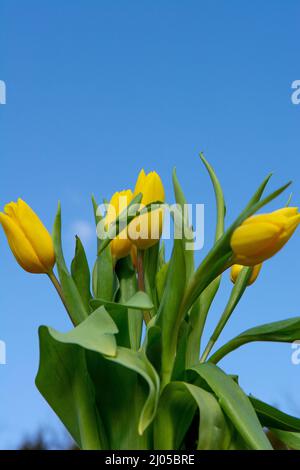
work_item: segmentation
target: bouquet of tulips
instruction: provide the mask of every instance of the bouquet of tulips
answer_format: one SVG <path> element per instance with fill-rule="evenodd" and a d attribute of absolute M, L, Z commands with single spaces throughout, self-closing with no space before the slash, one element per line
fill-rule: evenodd
<path fill-rule="evenodd" d="M 189 245 L 192 228 L 185 210 L 186 200 L 174 170 L 173 183 L 176 202 L 172 210 L 174 226 L 183 236 L 174 236 L 172 253 L 167 261 L 161 237 L 163 223 L 168 206 L 165 202 L 164 188 L 160 178 L 155 172 L 140 172 L 134 191 L 128 190 L 114 194 L 104 213 L 93 197 L 93 203 L 97 233 L 97 257 L 91 272 L 83 245 L 77 236 L 74 258 L 69 269 L 65 261 L 61 239 L 61 210 L 59 206 L 51 236 L 33 210 L 21 199 L 6 206 L 0 218 L 11 249 L 18 263 L 28 272 L 47 274 L 58 292 L 72 323 L 71 330 L 64 334 L 45 325 L 39 328 L 40 364 L 36 379 L 37 387 L 81 449 L 134 450 L 272 449 L 269 431 L 288 446 L 300 449 L 300 419 L 288 415 L 252 396 L 247 396 L 240 386 L 236 376 L 226 374 L 217 364 L 223 357 L 246 343 L 257 341 L 292 342 L 300 338 L 300 317 L 262 325 L 246 330 L 211 353 L 220 334 L 249 285 L 255 281 L 263 263 L 277 253 L 290 238 L 300 222 L 300 215 L 297 208 L 286 206 L 270 213 L 256 213 L 283 192 L 289 184 L 263 197 L 270 175 L 264 180 L 240 214 L 228 228 L 224 229 L 225 207 L 222 189 L 213 169 L 201 154 L 202 161 L 211 180 L 215 194 L 217 218 L 214 243 L 200 265 L 195 267 L 194 252 Z M 201 340 L 210 308 L 219 288 L 222 272 L 231 270 L 232 291 L 209 342 L 202 348 Z"/>

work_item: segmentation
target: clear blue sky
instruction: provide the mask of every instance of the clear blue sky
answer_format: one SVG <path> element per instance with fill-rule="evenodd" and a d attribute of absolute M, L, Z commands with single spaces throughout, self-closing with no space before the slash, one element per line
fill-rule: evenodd
<path fill-rule="evenodd" d="M 92 262 L 96 245 L 92 236 L 91 192 L 99 198 L 110 197 L 114 191 L 132 186 L 141 167 L 159 172 L 165 184 L 169 201 L 172 201 L 171 171 L 175 165 L 189 201 L 206 204 L 205 251 L 211 246 L 215 214 L 212 188 L 196 154 L 202 149 L 216 170 L 223 185 L 228 207 L 228 223 L 236 216 L 262 179 L 270 170 L 275 173 L 271 189 L 293 178 L 294 204 L 299 204 L 300 187 L 299 154 L 300 107 L 291 103 L 291 82 L 300 78 L 299 53 L 299 1 L 272 0 L 267 1 L 175 0 L 54 0 L 50 2 L 2 0 L 0 4 L 0 79 L 7 83 L 7 104 L 0 107 L 1 205 L 22 196 L 36 211 L 51 230 L 58 199 L 62 201 L 64 240 L 67 257 L 71 257 L 76 231 L 82 236 Z M 7 343 L 7 366 L 0 366 L 1 393 L 0 408 L 0 448 L 17 446 L 23 438 L 43 427 L 62 434 L 58 420 L 35 388 L 34 379 L 38 364 L 37 328 L 42 323 L 65 331 L 69 326 L 65 313 L 46 277 L 26 274 L 15 262 L 0 231 L 0 338 Z M 284 250 L 265 265 L 258 281 L 247 292 L 221 339 L 228 339 L 247 327 L 300 314 L 299 285 L 299 261 L 300 241 L 298 232 Z M 290 364 L 291 349 L 289 345 L 251 344 L 234 353 L 221 364 L 229 372 L 238 374 L 245 390 L 300 416 L 299 389 L 300 366 Z M 209 333 L 228 296 L 230 285 L 226 274 L 208 326 Z M 286 203 L 287 194 L 269 208 Z"/>

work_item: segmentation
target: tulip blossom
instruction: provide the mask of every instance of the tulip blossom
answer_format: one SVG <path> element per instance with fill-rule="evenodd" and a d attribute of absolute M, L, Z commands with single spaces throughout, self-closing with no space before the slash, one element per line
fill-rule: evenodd
<path fill-rule="evenodd" d="M 105 217 L 104 224 L 106 230 L 108 229 L 110 224 L 114 222 L 117 217 L 125 210 L 130 203 L 132 199 L 133 195 L 131 190 L 126 190 L 114 193 L 109 203 L 107 213 Z M 125 227 L 119 234 L 119 235 L 112 240 L 110 244 L 112 256 L 115 260 L 125 257 L 130 253 L 132 248 L 132 244 L 127 234 L 127 230 Z"/>
<path fill-rule="evenodd" d="M 163 218 L 163 209 L 155 209 L 157 210 L 150 211 L 134 219 L 130 224 L 128 228 L 128 234 L 134 245 L 139 249 L 143 250 L 149 248 L 158 242 L 162 234 Z M 140 193 L 142 193 L 142 198 L 141 205 L 146 206 L 152 203 L 159 202 L 164 202 L 165 198 L 164 188 L 160 176 L 155 172 L 151 172 L 146 175 L 142 168 L 137 180 L 134 192 L 134 197 Z"/>
<path fill-rule="evenodd" d="M 300 222 L 300 215 L 297 208 L 287 207 L 270 213 L 257 215 L 251 217 L 245 220 L 233 233 L 231 240 L 231 245 L 234 255 L 234 263 L 249 266 L 253 266 L 261 263 L 275 254 L 286 244 L 296 229 Z"/>
<path fill-rule="evenodd" d="M 42 273 L 49 274 L 52 270 L 55 263 L 55 256 L 53 244 L 51 236 L 37 215 L 21 198 L 16 203 L 12 202 L 6 205 L 3 212 L 0 213 L 0 222 L 4 230 L 10 247 L 17 261 L 24 270 L 31 273 Z"/>

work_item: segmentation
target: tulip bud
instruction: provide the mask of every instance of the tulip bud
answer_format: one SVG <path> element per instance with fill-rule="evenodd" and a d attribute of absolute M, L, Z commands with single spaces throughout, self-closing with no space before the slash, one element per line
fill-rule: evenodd
<path fill-rule="evenodd" d="M 231 274 L 230 272 L 231 277 L 231 281 L 235 284 L 236 281 L 241 271 L 244 267 L 244 266 L 238 264 L 234 264 L 231 269 Z M 249 280 L 248 281 L 247 285 L 249 286 L 254 283 L 257 278 L 262 266 L 262 264 L 258 264 L 258 265 L 253 266 L 252 273 Z"/>
<path fill-rule="evenodd" d="M 300 222 L 300 215 L 297 208 L 286 207 L 267 214 L 262 214 L 253 216 L 245 220 L 233 233 L 231 240 L 231 247 L 233 251 L 235 263 L 247 266 L 253 266 L 261 263 L 275 254 L 285 245 L 296 229 Z"/>
<path fill-rule="evenodd" d="M 143 250 L 149 248 L 157 243 L 161 237 L 163 225 L 163 209 L 157 209 L 146 213 L 134 219 L 130 224 L 128 228 L 128 234 L 133 244 L 139 249 Z M 134 196 L 140 193 L 143 195 L 141 205 L 145 206 L 155 202 L 164 202 L 165 196 L 164 189 L 160 176 L 155 172 L 150 172 L 147 176 L 142 168 L 137 180 L 134 192 Z"/>
<path fill-rule="evenodd" d="M 55 263 L 55 256 L 53 242 L 51 236 L 37 215 L 22 199 L 18 199 L 17 203 L 11 202 L 4 207 L 4 212 L 0 213 L 0 222 L 4 230 L 10 247 L 17 261 L 24 270 L 31 273 L 42 273 L 49 274 L 52 270 Z"/>
<path fill-rule="evenodd" d="M 125 190 L 120 192 L 116 192 L 112 197 L 109 204 L 106 216 L 105 215 L 104 225 L 106 230 L 108 229 L 110 224 L 125 210 L 130 203 L 132 199 L 133 195 L 131 190 Z M 131 252 L 132 244 L 128 237 L 127 232 L 127 228 L 124 228 L 119 234 L 118 236 L 111 241 L 110 245 L 112 257 L 116 260 L 125 257 Z"/>

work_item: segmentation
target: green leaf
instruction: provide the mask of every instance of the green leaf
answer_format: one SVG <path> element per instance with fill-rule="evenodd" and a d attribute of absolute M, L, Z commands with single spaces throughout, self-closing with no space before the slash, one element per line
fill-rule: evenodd
<path fill-rule="evenodd" d="M 68 270 L 63 254 L 61 236 L 61 207 L 59 202 L 53 230 L 53 240 L 56 257 L 56 263 L 59 277 L 64 298 L 67 308 L 74 325 L 78 324 L 85 319 L 90 314 L 86 307 L 79 292 L 75 282 Z"/>
<path fill-rule="evenodd" d="M 94 266 L 93 273 L 93 293 L 95 297 L 102 297 L 108 300 L 112 300 L 113 297 L 114 279 L 113 263 L 111 255 L 110 247 L 105 250 L 98 256 Z"/>
<path fill-rule="evenodd" d="M 110 449 L 127 450 L 152 449 L 152 426 L 150 426 L 156 411 L 159 393 L 159 378 L 153 367 L 142 351 L 135 351 L 125 348 L 118 347 L 117 355 L 114 359 L 93 355 L 89 357 L 89 370 L 95 385 L 97 406 L 106 431 Z"/>
<path fill-rule="evenodd" d="M 286 203 L 285 207 L 289 207 L 292 199 L 293 193 L 291 192 Z"/>
<path fill-rule="evenodd" d="M 165 258 L 165 245 L 164 240 L 162 240 L 160 245 L 158 261 L 158 269 L 161 269 L 164 264 L 166 263 Z"/>
<path fill-rule="evenodd" d="M 224 345 L 211 356 L 210 362 L 217 363 L 226 355 L 241 346 L 248 343 L 257 341 L 276 342 L 292 342 L 300 338 L 300 317 L 297 317 L 289 319 L 270 323 L 255 327 L 245 331 Z"/>
<path fill-rule="evenodd" d="M 188 215 L 187 210 L 187 202 L 180 184 L 177 177 L 176 173 L 176 169 L 174 167 L 172 177 L 176 203 L 180 207 L 181 211 L 182 219 L 182 228 L 181 228 L 183 236 L 181 241 L 183 245 L 183 251 L 185 259 L 186 273 L 186 278 L 187 280 L 193 275 L 194 271 L 194 250 L 187 250 L 185 246 L 187 242 L 190 243 L 193 238 L 192 228 L 189 223 Z M 188 237 L 185 236 L 188 235 Z"/>
<path fill-rule="evenodd" d="M 227 450 L 249 450 L 249 448 L 245 442 L 237 431 L 234 431 L 232 437 L 230 444 L 230 445 Z"/>
<path fill-rule="evenodd" d="M 201 358 L 201 362 L 204 362 L 225 326 L 236 307 L 243 294 L 247 288 L 250 277 L 251 277 L 253 268 L 249 267 L 243 267 L 232 289 L 229 299 L 221 316 L 217 325 Z"/>
<path fill-rule="evenodd" d="M 202 293 L 197 303 L 196 301 L 190 313 L 190 323 L 191 329 L 188 340 L 187 349 L 187 366 L 191 366 L 198 361 L 200 353 L 201 339 L 209 310 L 220 286 L 221 276 L 219 276 L 211 282 Z M 224 224 L 226 209 L 224 197 L 221 185 L 214 170 L 205 158 L 202 152 L 200 153 L 200 157 L 207 170 L 213 186 L 215 195 L 217 212 L 217 217 L 215 235 L 215 242 L 224 234 Z"/>
<path fill-rule="evenodd" d="M 147 430 L 155 415 L 159 393 L 159 378 L 155 370 L 142 351 L 136 351 L 116 346 L 114 335 L 118 330 L 103 306 L 96 310 L 85 321 L 73 330 L 64 334 L 45 327 L 40 327 L 40 343 L 41 355 L 40 366 L 36 381 L 38 388 L 65 425 L 80 447 L 86 449 L 148 449 L 151 444 L 151 435 Z"/>
<path fill-rule="evenodd" d="M 246 206 L 245 210 L 252 209 L 250 208 L 258 202 L 259 202 L 267 185 L 269 181 L 272 176 L 272 173 L 270 173 L 264 180 Z"/>
<path fill-rule="evenodd" d="M 119 303 L 113 302 L 109 302 L 104 299 L 95 299 L 91 301 L 92 308 L 96 308 L 96 307 L 104 304 L 119 329 L 119 333 L 117 337 L 118 345 L 130 348 L 138 349 L 139 345 L 142 325 L 142 315 L 141 310 L 149 310 L 153 308 L 153 305 L 147 294 L 141 291 L 138 291 L 129 299 L 127 301 L 120 299 Z"/>
<path fill-rule="evenodd" d="M 37 388 L 64 424 L 80 448 L 85 449 L 102 449 L 107 448 L 107 442 L 105 432 L 95 404 L 95 391 L 87 370 L 85 354 L 86 349 L 102 354 L 111 355 L 116 355 L 117 350 L 114 335 L 117 330 L 112 320 L 103 307 L 92 313 L 87 319 L 74 329 L 67 333 L 62 334 L 50 328 L 43 326 L 39 328 L 40 352 L 40 363 L 36 381 Z"/>
<path fill-rule="evenodd" d="M 101 305 L 109 306 L 113 306 L 116 308 L 120 307 L 121 308 L 127 308 L 139 310 L 150 310 L 154 308 L 152 301 L 146 293 L 142 291 L 137 291 L 131 298 L 126 301 L 122 303 L 117 303 L 108 301 L 104 299 L 97 298 L 92 300 L 91 304 L 93 308 L 97 307 Z"/>
<path fill-rule="evenodd" d="M 177 349 L 172 376 L 172 380 L 180 380 L 184 379 L 185 375 L 186 367 L 186 357 L 187 343 L 189 330 L 189 326 L 186 320 L 182 320 L 179 330 L 177 342 Z"/>
<path fill-rule="evenodd" d="M 119 294 L 117 300 L 117 302 L 123 305 L 136 294 L 138 290 L 136 274 L 135 270 L 133 269 L 130 257 L 129 256 L 118 261 L 115 269 L 119 280 Z M 127 323 L 126 327 L 128 331 L 128 338 L 129 342 L 128 347 L 137 350 L 140 348 L 143 320 L 142 311 L 137 309 L 126 308 L 125 314 L 127 319 Z"/>
<path fill-rule="evenodd" d="M 255 410 L 262 425 L 269 428 L 275 428 L 286 431 L 296 431 L 300 432 L 300 419 L 287 414 L 268 404 L 252 396 L 249 397 L 249 398 Z"/>
<path fill-rule="evenodd" d="M 118 329 L 105 308 L 101 306 L 90 315 L 88 319 L 83 322 L 75 328 L 66 333 L 61 333 L 49 327 L 48 330 L 49 334 L 55 339 L 60 342 L 70 344 L 75 344 L 89 350 L 110 356 L 116 356 L 117 347 L 115 337 L 118 332 Z"/>
<path fill-rule="evenodd" d="M 216 242 L 223 234 L 224 232 L 224 222 L 225 218 L 226 208 L 223 191 L 220 183 L 213 168 L 204 157 L 203 153 L 200 153 L 200 157 L 206 168 L 210 177 L 214 189 L 217 209 L 217 219 L 215 237 Z"/>
<path fill-rule="evenodd" d="M 102 218 L 102 217 L 98 212 L 98 204 L 93 194 L 91 198 L 92 200 L 93 209 L 95 221 L 96 226 L 99 223 Z"/>
<path fill-rule="evenodd" d="M 177 340 L 180 326 L 184 316 L 180 314 L 179 308 L 181 303 L 185 287 L 185 260 L 182 247 L 180 240 L 175 239 L 171 258 L 169 265 L 164 293 L 162 298 L 157 316 L 157 325 L 161 327 L 162 335 L 162 376 L 164 385 L 170 380 L 175 359 L 177 346 Z"/>
<path fill-rule="evenodd" d="M 98 236 L 97 241 L 97 258 L 93 270 L 92 281 L 92 285 L 94 297 L 101 298 L 110 301 L 113 299 L 114 289 L 114 275 L 113 262 L 111 254 L 111 251 L 109 246 L 100 253 L 101 241 Z M 96 225 L 102 220 L 101 216 L 98 212 L 98 205 L 94 197 L 92 197 L 92 200 Z"/>
<path fill-rule="evenodd" d="M 272 432 L 277 438 L 291 449 L 298 450 L 300 450 L 300 433 L 284 431 L 272 428 L 271 430 Z"/>
<path fill-rule="evenodd" d="M 144 276 L 145 290 L 151 299 L 156 311 L 158 306 L 158 302 L 156 288 L 156 275 L 158 268 L 159 251 L 160 247 L 158 242 L 156 244 L 143 252 L 143 260 Z"/>
<path fill-rule="evenodd" d="M 199 360 L 202 334 L 205 326 L 207 316 L 215 296 L 219 288 L 220 282 L 221 277 L 219 276 L 210 283 L 200 296 L 198 300 L 194 303 L 191 309 L 189 317 L 190 332 L 187 344 L 186 359 L 186 364 L 188 368 L 193 365 Z"/>
<path fill-rule="evenodd" d="M 72 261 L 71 266 L 71 274 L 86 310 L 89 311 L 90 307 L 89 303 L 91 298 L 90 285 L 90 272 L 87 259 L 84 248 L 78 236 L 76 236 L 76 242 L 75 255 Z"/>
<path fill-rule="evenodd" d="M 157 372 L 160 373 L 161 369 L 162 344 L 161 337 L 161 328 L 154 323 L 156 319 L 154 316 L 149 322 L 147 326 L 144 343 L 143 342 L 142 349 L 146 355 L 149 360 L 154 367 Z"/>
<path fill-rule="evenodd" d="M 272 448 L 262 428 L 249 399 L 236 382 L 219 368 L 213 364 L 205 363 L 193 367 L 190 370 L 197 374 L 201 379 L 205 381 L 217 397 L 220 405 L 224 412 L 231 421 L 241 436 L 250 448 L 258 450 L 267 450 Z"/>
<path fill-rule="evenodd" d="M 142 377 L 147 382 L 149 389 L 148 396 L 141 413 L 138 426 L 138 431 L 141 436 L 154 419 L 158 402 L 160 381 L 158 375 L 146 356 L 143 351 L 135 351 L 125 348 L 118 347 L 117 354 L 115 357 L 107 357 L 108 360 L 121 365 L 129 369 L 134 371 Z"/>
<path fill-rule="evenodd" d="M 160 450 L 180 450 L 186 434 L 191 424 L 197 407 L 200 415 L 198 435 L 196 438 L 198 450 L 213 450 L 226 449 L 229 445 L 231 436 L 223 413 L 217 401 L 213 395 L 197 386 L 183 382 L 170 382 L 164 389 L 161 396 L 154 425 L 154 441 L 155 449 Z"/>
<path fill-rule="evenodd" d="M 157 289 L 158 302 L 160 303 L 162 299 L 165 286 L 166 282 L 167 275 L 169 263 L 164 263 L 159 270 L 156 275 L 156 291 Z"/>

